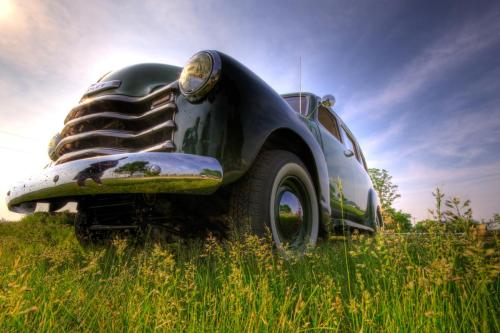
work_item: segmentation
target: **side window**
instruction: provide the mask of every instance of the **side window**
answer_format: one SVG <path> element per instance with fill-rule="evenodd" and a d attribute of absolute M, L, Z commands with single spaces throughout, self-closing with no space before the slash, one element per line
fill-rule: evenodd
<path fill-rule="evenodd" d="M 321 125 L 326 129 L 335 137 L 340 141 L 341 141 L 337 122 L 334 116 L 324 107 L 320 106 L 318 109 L 318 120 Z"/>
<path fill-rule="evenodd" d="M 346 148 L 351 150 L 354 154 L 357 160 L 361 163 L 361 162 L 357 148 L 353 138 L 346 131 L 343 127 L 341 127 L 341 131 L 344 144 Z"/>

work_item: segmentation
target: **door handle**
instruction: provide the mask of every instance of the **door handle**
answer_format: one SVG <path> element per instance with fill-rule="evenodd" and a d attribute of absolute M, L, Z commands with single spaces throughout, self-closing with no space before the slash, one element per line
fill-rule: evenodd
<path fill-rule="evenodd" d="M 351 157 L 355 154 L 354 153 L 351 149 L 348 149 L 344 150 L 344 155 L 347 157 Z"/>

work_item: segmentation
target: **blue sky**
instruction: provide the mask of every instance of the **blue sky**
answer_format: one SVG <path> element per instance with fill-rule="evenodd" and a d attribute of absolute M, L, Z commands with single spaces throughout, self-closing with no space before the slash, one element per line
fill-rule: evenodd
<path fill-rule="evenodd" d="M 259 75 L 280 93 L 299 90 L 299 57 L 302 58 L 302 89 L 321 95 L 331 93 L 337 97 L 336 110 L 347 123 L 360 142 L 370 167 L 387 168 L 400 188 L 401 197 L 395 205 L 420 219 L 427 218 L 427 209 L 433 205 L 431 192 L 435 186 L 441 186 L 446 194 L 471 199 L 475 218 L 487 218 L 500 210 L 500 3 L 493 1 L 162 1 L 32 1 L 0 0 L 0 151 L 4 159 L 0 172 L 0 189 L 4 194 L 15 179 L 37 171 L 47 162 L 46 145 L 51 135 L 62 127 L 63 118 L 88 86 L 109 70 L 140 62 L 160 62 L 181 65 L 195 52 L 204 49 L 216 49 L 235 57 Z M 0 216 L 14 219 L 1 204 Z"/>

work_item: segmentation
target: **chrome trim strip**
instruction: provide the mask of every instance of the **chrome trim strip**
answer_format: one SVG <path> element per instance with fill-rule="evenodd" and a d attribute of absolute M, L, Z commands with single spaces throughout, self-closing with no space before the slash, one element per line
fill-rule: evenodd
<path fill-rule="evenodd" d="M 55 163 L 58 164 L 63 163 L 64 161 L 76 159 L 83 156 L 92 154 L 93 156 L 100 155 L 110 155 L 126 153 L 130 152 L 129 150 L 125 149 L 97 147 L 98 148 L 92 148 L 74 151 L 63 155 L 58 158 Z"/>
<path fill-rule="evenodd" d="M 81 117 L 70 119 L 65 125 L 61 133 L 63 137 L 68 127 L 73 126 L 79 123 L 97 118 L 105 118 L 125 120 L 139 120 L 150 116 L 163 111 L 167 110 L 175 112 L 176 106 L 174 102 L 170 102 L 166 104 L 156 108 L 150 110 L 140 115 L 131 115 L 115 112 L 102 112 L 89 114 Z"/>
<path fill-rule="evenodd" d="M 170 129 L 175 129 L 175 124 L 171 119 L 165 122 L 157 125 L 150 128 L 137 133 L 123 131 L 113 130 L 98 130 L 86 132 L 81 133 L 66 137 L 60 140 L 55 150 L 58 155 L 65 144 L 73 142 L 84 139 L 87 139 L 95 137 L 107 137 L 127 139 L 132 139 L 152 133 L 165 128 Z"/>
<path fill-rule="evenodd" d="M 6 199 L 8 208 L 12 211 L 23 213 L 29 213 L 34 211 L 37 202 L 49 202 L 53 200 L 62 198 L 73 199 L 82 196 L 105 194 L 145 193 L 175 193 L 208 194 L 212 193 L 221 185 L 223 177 L 223 169 L 217 159 L 210 157 L 177 153 L 165 153 L 143 152 L 141 153 L 120 154 L 109 156 L 102 156 L 72 161 L 45 169 L 38 175 L 16 185 L 8 193 Z"/>
<path fill-rule="evenodd" d="M 140 103 L 166 93 L 174 93 L 179 91 L 178 79 L 162 88 L 159 89 L 145 96 L 135 97 L 123 95 L 104 95 L 86 99 L 81 103 L 71 109 L 66 118 L 64 122 L 65 124 L 72 119 L 73 114 L 80 109 L 88 106 L 95 103 L 107 101 L 120 101 L 130 103 Z"/>
<path fill-rule="evenodd" d="M 148 152 L 159 151 L 167 149 L 170 150 L 175 149 L 176 146 L 175 145 L 172 140 L 167 140 L 167 141 L 153 146 L 149 147 L 140 151 L 144 152 Z"/>
<path fill-rule="evenodd" d="M 341 226 L 343 225 L 342 222 L 343 220 L 344 225 L 348 226 L 353 228 L 366 230 L 372 232 L 376 231 L 372 228 L 355 222 L 345 219 L 332 219 L 333 224 L 337 226 Z"/>
<path fill-rule="evenodd" d="M 62 155 L 54 164 L 60 164 L 66 161 L 76 159 L 80 157 L 84 157 L 85 155 L 92 154 L 93 156 L 98 155 L 111 155 L 128 153 L 141 152 L 156 152 L 168 149 L 169 150 L 175 149 L 175 145 L 172 140 L 168 140 L 164 142 L 136 151 L 130 149 L 120 148 L 111 148 L 101 147 L 85 149 L 75 151 Z"/>

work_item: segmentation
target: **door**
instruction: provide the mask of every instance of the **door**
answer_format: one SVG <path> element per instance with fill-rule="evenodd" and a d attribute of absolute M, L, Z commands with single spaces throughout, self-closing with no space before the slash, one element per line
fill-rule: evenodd
<path fill-rule="evenodd" d="M 344 146 L 344 156 L 348 159 L 349 171 L 348 179 L 353 192 L 349 206 L 352 206 L 352 221 L 360 223 L 365 223 L 365 214 L 368 208 L 369 190 L 371 187 L 369 177 L 364 165 L 361 152 L 358 147 L 352 135 L 344 126 L 340 126 L 340 132 Z"/>
<path fill-rule="evenodd" d="M 322 142 L 323 151 L 326 159 L 329 176 L 330 194 L 330 202 L 333 219 L 347 219 L 358 222 L 359 220 L 359 209 L 357 206 L 357 188 L 356 184 L 357 162 L 356 157 L 348 152 L 349 148 L 344 145 L 341 134 L 341 128 L 338 123 L 337 119 L 329 109 L 320 105 L 318 108 L 318 119 Z"/>

